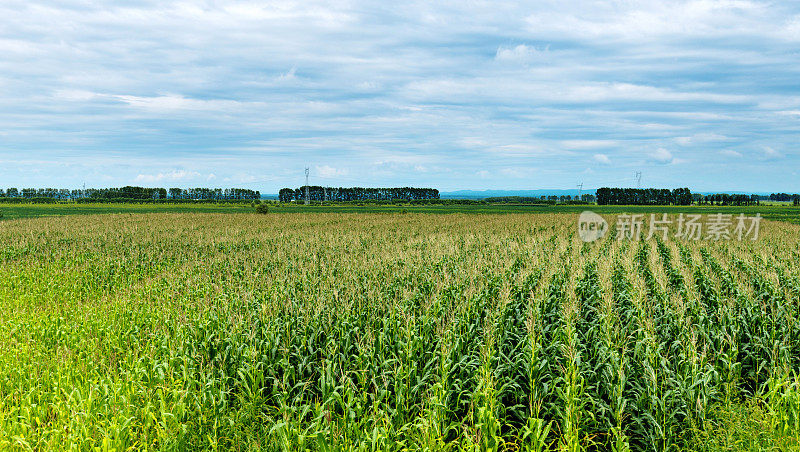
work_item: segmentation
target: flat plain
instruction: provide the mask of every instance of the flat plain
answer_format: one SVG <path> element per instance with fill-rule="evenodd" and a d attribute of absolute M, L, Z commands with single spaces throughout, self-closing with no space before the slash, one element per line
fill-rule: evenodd
<path fill-rule="evenodd" d="M 450 214 L 454 213 L 475 214 L 538 214 L 571 213 L 577 214 L 588 209 L 602 214 L 613 215 L 624 213 L 666 214 L 692 213 L 706 215 L 719 213 L 735 215 L 743 214 L 750 216 L 758 214 L 764 218 L 800 224 L 800 206 L 765 204 L 758 206 L 726 206 L 708 205 L 677 206 L 555 205 L 538 205 L 514 203 L 467 204 L 413 204 L 409 203 L 391 204 L 347 203 L 305 206 L 301 204 L 287 203 L 281 204 L 265 201 L 270 207 L 272 213 L 397 213 L 403 212 L 416 213 Z M 166 203 L 162 204 L 142 203 L 82 203 L 60 202 L 53 204 L 38 204 L 26 203 L 14 204 L 0 203 L 0 213 L 6 219 L 28 218 L 70 215 L 161 213 L 253 213 L 253 206 L 247 203 L 192 203 L 178 204 Z"/>
<path fill-rule="evenodd" d="M 571 213 L 418 213 L 287 212 L 264 215 L 191 210 L 143 212 L 134 209 L 100 215 L 52 216 L 36 205 L 38 215 L 7 214 L 0 226 L 0 449 L 39 450 L 654 450 L 786 450 L 800 448 L 800 225 L 765 219 L 758 240 L 687 241 L 674 238 L 633 241 L 607 238 L 586 245 L 577 236 L 577 205 Z"/>

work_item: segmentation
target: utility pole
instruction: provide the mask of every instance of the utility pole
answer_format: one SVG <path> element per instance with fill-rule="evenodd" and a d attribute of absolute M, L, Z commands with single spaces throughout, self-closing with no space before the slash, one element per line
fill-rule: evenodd
<path fill-rule="evenodd" d="M 305 185 L 305 205 L 309 205 L 309 169 L 307 166 L 305 169 L 305 176 L 306 180 Z"/>
<path fill-rule="evenodd" d="M 327 187 L 322 188 L 324 189 L 324 196 L 323 200 L 326 201 L 327 201 Z"/>
<path fill-rule="evenodd" d="M 582 200 L 581 195 L 583 185 L 582 181 L 578 186 L 578 201 Z"/>

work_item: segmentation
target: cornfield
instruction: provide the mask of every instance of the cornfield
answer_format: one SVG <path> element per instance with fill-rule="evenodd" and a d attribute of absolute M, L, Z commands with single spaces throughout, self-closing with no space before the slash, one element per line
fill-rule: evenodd
<path fill-rule="evenodd" d="M 232 214 L 153 213 L 29 219 L 0 222 L 0 449 L 35 450 L 450 450 L 669 451 L 700 447 L 717 429 L 720 411 L 747 405 L 763 413 L 762 428 L 795 439 L 800 431 L 800 225 L 765 221 L 758 241 L 615 240 L 614 235 L 589 244 L 579 240 L 574 215 Z"/>

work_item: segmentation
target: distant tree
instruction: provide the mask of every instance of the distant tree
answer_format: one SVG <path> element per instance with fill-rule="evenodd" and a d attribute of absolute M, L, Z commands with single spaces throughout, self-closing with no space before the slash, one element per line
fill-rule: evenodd
<path fill-rule="evenodd" d="M 408 187 L 392 188 L 371 188 L 355 187 L 347 188 L 341 187 L 303 186 L 296 189 L 284 188 L 279 191 L 279 198 L 280 202 L 300 201 L 305 199 L 307 188 L 310 201 L 379 201 L 406 200 L 439 199 L 439 193 L 437 189 Z"/>
<path fill-rule="evenodd" d="M 279 191 L 278 197 L 280 202 L 290 202 L 295 200 L 295 191 L 292 189 L 288 188 L 284 188 Z"/>
<path fill-rule="evenodd" d="M 786 193 L 772 193 L 769 198 L 771 201 L 775 201 L 784 202 L 791 201 L 792 199 L 791 195 L 790 195 Z"/>
<path fill-rule="evenodd" d="M 648 189 L 616 188 L 603 187 L 596 190 L 596 197 L 598 205 L 690 205 L 693 201 L 693 197 L 691 191 L 687 188 L 679 188 L 674 190 L 649 188 Z"/>

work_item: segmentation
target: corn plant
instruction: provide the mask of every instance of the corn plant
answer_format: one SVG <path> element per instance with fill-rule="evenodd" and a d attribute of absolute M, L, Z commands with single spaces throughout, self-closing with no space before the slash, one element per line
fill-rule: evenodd
<path fill-rule="evenodd" d="M 573 215 L 549 214 L 478 215 L 316 214 L 277 213 L 269 215 L 160 212 L 140 215 L 95 215 L 3 221 L 0 242 L 0 450 L 205 450 L 370 451 L 423 450 L 639 451 L 712 450 L 751 420 L 760 433 L 737 444 L 785 450 L 795 446 L 800 435 L 800 226 L 765 221 L 763 241 L 617 240 L 614 224 L 607 238 L 584 244 L 575 236 Z"/>

